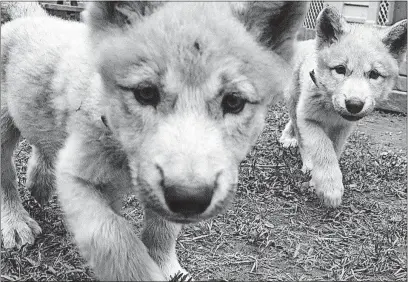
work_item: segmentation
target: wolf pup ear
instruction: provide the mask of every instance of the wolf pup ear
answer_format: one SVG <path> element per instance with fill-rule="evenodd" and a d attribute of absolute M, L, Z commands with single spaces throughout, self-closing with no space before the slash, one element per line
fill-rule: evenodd
<path fill-rule="evenodd" d="M 320 49 L 324 46 L 328 46 L 337 41 L 344 34 L 347 29 L 348 25 L 344 17 L 338 12 L 336 8 L 329 6 L 321 11 L 318 16 L 316 22 L 316 28 L 317 48 Z"/>
<path fill-rule="evenodd" d="M 91 2 L 87 5 L 85 20 L 91 26 L 94 31 L 103 31 L 110 28 L 121 28 L 127 25 L 133 24 L 141 20 L 145 16 L 150 15 L 157 6 L 161 5 L 161 2 L 139 1 L 100 1 L 96 2 Z"/>
<path fill-rule="evenodd" d="M 407 20 L 405 19 L 394 24 L 387 32 L 385 36 L 382 41 L 387 47 L 392 55 L 396 58 L 399 62 L 403 60 L 403 56 L 402 56 L 407 50 Z"/>
<path fill-rule="evenodd" d="M 290 61 L 294 52 L 293 47 L 297 32 L 303 22 L 309 4 L 307 2 L 299 1 L 277 2 L 265 1 L 260 1 L 258 2 L 241 2 L 233 4 L 232 3 L 234 12 L 238 18 L 245 26 L 248 31 L 255 36 L 260 43 L 278 54 L 288 61 Z"/>

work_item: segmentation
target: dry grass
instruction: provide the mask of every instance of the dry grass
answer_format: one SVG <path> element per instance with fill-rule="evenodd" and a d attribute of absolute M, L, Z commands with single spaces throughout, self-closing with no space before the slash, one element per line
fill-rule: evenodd
<path fill-rule="evenodd" d="M 337 209 L 326 209 L 304 183 L 308 180 L 308 176 L 301 173 L 301 161 L 296 149 L 284 149 L 276 142 L 288 118 L 281 106 L 270 109 L 267 125 L 258 143 L 241 167 L 240 184 L 234 204 L 225 213 L 207 221 L 185 227 L 178 241 L 178 252 L 182 265 L 189 270 L 196 280 L 220 279 L 227 280 L 277 280 L 281 281 L 318 280 L 351 280 L 382 281 L 396 280 L 407 281 L 407 208 L 406 151 L 388 147 L 376 142 L 376 136 L 357 131 L 352 137 L 340 162 L 344 177 L 345 193 L 342 206 Z M 37 240 L 34 246 L 28 246 L 19 251 L 1 251 L 1 276 L 3 280 L 92 280 L 92 273 L 84 264 L 64 227 L 56 199 L 43 209 L 27 196 L 25 189 L 20 189 L 26 207 L 43 228 L 43 233 Z M 136 199 L 132 197 L 125 200 L 124 215 L 137 226 L 141 226 L 142 215 Z M 16 154 L 20 187 L 25 183 L 26 163 L 29 151 L 28 145 L 24 142 Z M 394 118 L 389 114 L 383 114 L 388 118 Z"/>

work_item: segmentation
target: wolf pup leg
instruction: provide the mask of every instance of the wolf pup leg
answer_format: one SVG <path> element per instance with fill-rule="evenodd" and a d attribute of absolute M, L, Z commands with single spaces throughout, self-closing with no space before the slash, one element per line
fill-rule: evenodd
<path fill-rule="evenodd" d="M 342 181 L 342 174 L 339 166 L 337 157 L 330 139 L 325 133 L 322 127 L 315 123 L 303 120 L 299 120 L 299 129 L 302 137 L 301 154 L 304 166 L 304 170 L 310 170 L 312 177 L 311 183 L 314 187 L 317 194 L 319 196 L 324 200 L 325 205 L 332 207 L 336 207 L 340 205 L 344 189 Z"/>
<path fill-rule="evenodd" d="M 41 229 L 37 223 L 30 216 L 23 206 L 17 188 L 16 173 L 12 159 L 14 149 L 16 146 L 20 136 L 20 132 L 15 126 L 5 106 L 2 105 L 1 114 L 1 226 L 2 238 L 5 249 L 6 248 L 20 247 L 25 244 L 33 244 L 35 236 L 41 233 Z"/>
<path fill-rule="evenodd" d="M 125 170 L 127 163 L 120 155 L 113 154 L 100 144 L 102 140 L 82 141 L 78 135 L 71 135 L 68 139 L 66 145 L 60 152 L 56 171 L 58 196 L 67 222 L 73 234 L 81 253 L 93 269 L 97 278 L 104 281 L 164 281 L 165 277 L 159 267 L 149 255 L 146 248 L 130 223 L 118 213 L 116 202 L 122 199 L 122 191 L 131 186 L 131 181 Z M 116 166 L 111 165 L 112 161 Z"/>
<path fill-rule="evenodd" d="M 295 132 L 292 120 L 289 120 L 289 121 L 286 125 L 279 140 L 283 147 L 287 148 L 288 147 L 296 147 L 298 146 L 298 142 L 296 138 Z"/>
<path fill-rule="evenodd" d="M 50 153 L 52 154 L 47 154 L 42 150 L 35 146 L 32 146 L 32 154 L 28 162 L 27 177 L 26 187 L 30 190 L 32 195 L 41 206 L 48 202 L 49 199 L 55 189 L 55 178 L 54 165 L 56 152 Z"/>
<path fill-rule="evenodd" d="M 2 207 L 1 219 L 2 237 L 5 248 L 11 248 L 34 243 L 35 236 L 41 232 L 41 228 L 29 215 L 23 208 L 17 189 L 15 168 L 11 158 L 20 134 L 30 143 L 29 139 L 39 141 L 47 147 L 52 147 L 50 139 L 43 127 L 41 132 L 36 137 L 26 134 L 28 128 L 42 127 L 40 119 L 33 120 L 33 116 L 40 117 L 35 106 L 36 102 L 30 101 L 33 92 L 40 96 L 45 92 L 41 90 L 42 79 L 34 78 L 34 74 L 42 73 L 51 80 L 49 73 L 44 74 L 43 68 L 41 71 L 30 69 L 30 67 L 42 68 L 38 63 L 30 64 L 31 60 L 36 57 L 34 50 L 30 55 L 30 59 L 26 59 L 22 54 L 30 50 L 26 40 L 26 34 L 33 34 L 33 37 L 38 38 L 37 32 L 28 32 L 17 34 L 18 18 L 34 18 L 47 17 L 47 13 L 38 2 L 1 2 L 1 12 L 8 22 L 1 26 L 2 87 L 1 92 L 1 152 L 2 158 L 1 163 L 2 175 L 1 173 Z M 44 204 L 48 199 L 53 189 L 54 176 L 50 163 L 50 158 L 45 158 L 42 150 L 33 147 L 33 155 L 29 160 L 26 186 L 31 190 L 32 194 L 40 204 Z M 27 80 L 23 78 L 25 73 L 35 81 L 35 86 L 27 84 Z M 44 99 L 39 99 L 39 104 L 44 104 Z M 20 126 L 27 122 L 27 129 Z M 26 65 L 23 67 L 19 66 L 20 62 Z M 41 58 L 41 62 L 48 61 Z M 18 43 L 14 38 L 19 38 Z M 28 104 L 30 109 L 25 108 Z M 26 114 L 21 115 L 17 112 Z"/>
<path fill-rule="evenodd" d="M 182 225 L 168 221 L 151 210 L 147 208 L 144 213 L 144 229 L 142 235 L 142 240 L 147 248 L 150 255 L 152 257 L 162 270 L 166 278 L 169 279 L 178 273 L 188 274 L 186 273 L 188 272 L 181 267 L 178 261 L 176 253 L 176 240 L 179 233 L 181 231 Z"/>

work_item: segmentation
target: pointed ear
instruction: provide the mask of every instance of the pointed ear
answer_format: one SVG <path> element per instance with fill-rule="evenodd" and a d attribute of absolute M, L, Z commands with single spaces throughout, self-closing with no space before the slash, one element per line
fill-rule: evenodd
<path fill-rule="evenodd" d="M 317 18 L 316 23 L 316 30 L 317 48 L 320 49 L 324 46 L 328 46 L 335 42 L 339 40 L 339 39 L 348 29 L 348 24 L 343 16 L 338 12 L 336 8 L 329 6 L 321 11 Z"/>
<path fill-rule="evenodd" d="M 293 44 L 296 38 L 297 31 L 302 25 L 308 6 L 308 2 L 298 1 L 277 2 L 265 1 L 261 1 L 257 2 L 252 2 L 233 4 L 233 9 L 239 20 L 244 24 L 248 31 L 254 35 L 261 44 L 274 51 L 288 61 L 292 58 L 293 52 Z"/>
<path fill-rule="evenodd" d="M 85 15 L 86 15 L 85 20 L 91 27 L 93 31 L 103 31 L 110 28 L 122 28 L 128 25 L 134 24 L 141 20 L 145 16 L 150 15 L 157 6 L 161 5 L 161 2 L 139 1 L 100 1 L 95 2 L 90 2 L 87 7 Z"/>
<path fill-rule="evenodd" d="M 388 30 L 383 39 L 382 42 L 386 45 L 390 52 L 399 62 L 402 61 L 403 57 L 402 55 L 407 51 L 407 21 L 406 19 L 396 23 Z"/>

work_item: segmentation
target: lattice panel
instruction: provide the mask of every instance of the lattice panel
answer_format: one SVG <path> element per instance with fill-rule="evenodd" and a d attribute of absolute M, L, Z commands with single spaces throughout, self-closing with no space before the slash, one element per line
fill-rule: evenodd
<path fill-rule="evenodd" d="M 389 1 L 385 0 L 386 1 L 382 0 L 384 1 L 380 1 L 379 7 L 379 11 L 377 20 L 377 24 L 382 25 L 386 25 L 388 22 L 389 9 L 390 7 Z"/>
<path fill-rule="evenodd" d="M 310 29 L 315 29 L 316 23 L 316 19 L 321 10 L 324 8 L 324 1 L 318 1 L 314 0 L 310 2 L 310 7 L 307 13 L 304 21 L 303 24 L 304 27 Z"/>

